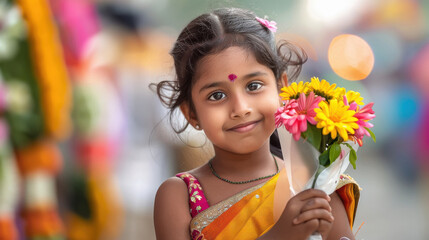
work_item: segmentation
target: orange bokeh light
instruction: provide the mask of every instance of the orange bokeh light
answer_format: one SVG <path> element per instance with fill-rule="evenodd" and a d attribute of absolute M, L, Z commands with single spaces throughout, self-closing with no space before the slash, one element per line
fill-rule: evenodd
<path fill-rule="evenodd" d="M 356 80 L 361 80 L 367 77 L 371 72 L 373 68 L 374 64 L 374 56 L 373 52 L 371 48 L 366 41 L 359 37 L 355 35 L 348 34 L 344 34 L 336 37 L 331 41 L 328 52 L 328 57 L 329 63 L 334 72 L 341 77 L 347 80 L 355 81 Z"/>

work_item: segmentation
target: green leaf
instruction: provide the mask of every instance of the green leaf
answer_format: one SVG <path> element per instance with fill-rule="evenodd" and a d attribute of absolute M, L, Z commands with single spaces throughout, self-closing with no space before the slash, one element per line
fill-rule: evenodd
<path fill-rule="evenodd" d="M 354 169 L 356 169 L 356 165 L 357 155 L 355 150 L 353 149 L 351 149 L 349 156 L 349 160 L 352 165 Z"/>
<path fill-rule="evenodd" d="M 339 157 L 341 153 L 341 149 L 340 145 L 336 142 L 332 144 L 329 149 L 329 157 L 331 165 L 338 157 Z"/>
<path fill-rule="evenodd" d="M 364 127 L 370 134 L 370 135 L 372 138 L 374 142 L 376 142 L 376 138 L 374 133 L 368 128 Z"/>
<path fill-rule="evenodd" d="M 321 130 L 316 127 L 316 126 L 309 124 L 307 124 L 307 130 L 305 133 L 307 140 L 308 141 L 317 149 L 321 148 L 320 147 L 321 141 Z"/>
<path fill-rule="evenodd" d="M 327 150 L 323 152 L 319 157 L 319 164 L 326 167 L 330 165 L 329 156 L 329 151 Z"/>
<path fill-rule="evenodd" d="M 349 161 L 352 165 L 355 170 L 356 168 L 356 164 L 357 156 L 356 152 L 353 148 L 349 143 L 342 143 L 344 144 L 348 147 L 350 148 L 349 159 Z"/>
<path fill-rule="evenodd" d="M 350 148 L 350 150 L 354 150 L 353 147 L 348 143 L 344 142 L 341 144 L 343 144 Z"/>

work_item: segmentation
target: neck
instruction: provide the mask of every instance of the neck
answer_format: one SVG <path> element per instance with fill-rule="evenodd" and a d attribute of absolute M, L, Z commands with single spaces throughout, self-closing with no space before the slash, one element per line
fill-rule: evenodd
<path fill-rule="evenodd" d="M 269 140 L 263 146 L 256 151 L 244 154 L 240 154 L 227 151 L 214 146 L 215 154 L 214 158 L 212 159 L 212 163 L 217 173 L 224 176 L 235 176 L 239 178 L 243 177 L 246 178 L 254 174 L 259 175 L 263 172 L 271 173 L 275 172 L 276 168 L 273 159 L 269 149 Z"/>

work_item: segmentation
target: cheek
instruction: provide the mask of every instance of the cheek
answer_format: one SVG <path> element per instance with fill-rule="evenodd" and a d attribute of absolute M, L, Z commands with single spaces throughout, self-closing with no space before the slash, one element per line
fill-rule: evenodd
<path fill-rule="evenodd" d="M 205 130 L 211 130 L 207 128 L 218 127 L 219 127 L 224 120 L 224 114 L 225 116 L 224 110 L 218 107 L 216 108 L 209 106 L 208 106 L 201 104 L 195 103 L 195 108 L 197 113 L 197 117 L 200 124 Z"/>
<path fill-rule="evenodd" d="M 211 126 L 212 125 L 219 125 L 219 124 L 223 119 L 222 114 L 223 116 L 222 112 L 218 111 L 206 111 L 202 113 L 200 117 L 202 124 Z"/>
<path fill-rule="evenodd" d="M 261 110 L 266 117 L 270 119 L 274 119 L 274 115 L 277 110 L 280 106 L 280 104 L 279 100 L 275 94 L 277 94 L 277 92 L 274 92 L 270 95 L 268 95 L 266 96 L 264 101 L 259 101 L 258 103 L 260 107 Z"/>

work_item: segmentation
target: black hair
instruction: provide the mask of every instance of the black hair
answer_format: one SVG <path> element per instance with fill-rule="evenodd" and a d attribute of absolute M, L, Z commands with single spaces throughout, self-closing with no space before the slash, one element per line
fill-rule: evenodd
<path fill-rule="evenodd" d="M 211 54 L 216 54 L 229 47 L 236 46 L 241 47 L 253 53 L 258 63 L 265 65 L 272 70 L 280 88 L 281 82 L 282 74 L 286 72 L 289 81 L 294 81 L 301 71 L 302 64 L 306 62 L 307 56 L 302 49 L 286 41 L 282 41 L 277 45 L 273 32 L 257 20 L 255 15 L 252 11 L 236 8 L 222 8 L 199 16 L 190 22 L 182 31 L 179 35 L 171 52 L 174 62 L 176 74 L 176 80 L 173 81 L 165 80 L 151 86 L 156 86 L 156 91 L 162 103 L 170 109 L 170 124 L 175 112 L 181 104 L 189 104 L 190 111 L 195 111 L 192 100 L 191 94 L 191 90 L 195 80 L 196 67 L 199 61 L 204 57 Z M 176 133 L 182 133 L 190 123 L 186 123 L 185 125 L 178 128 L 173 127 Z"/>

